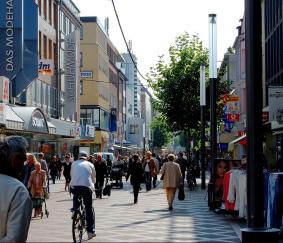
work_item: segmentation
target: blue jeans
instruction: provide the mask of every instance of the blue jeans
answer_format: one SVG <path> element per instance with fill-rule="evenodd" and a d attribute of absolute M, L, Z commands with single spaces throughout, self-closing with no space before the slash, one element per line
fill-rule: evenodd
<path fill-rule="evenodd" d="M 151 172 L 144 172 L 144 174 L 146 185 L 146 189 L 147 191 L 151 190 L 151 186 L 152 180 Z"/>
<path fill-rule="evenodd" d="M 94 215 L 92 207 L 92 191 L 90 188 L 83 186 L 73 186 L 72 188 L 71 186 L 71 191 L 73 194 L 73 209 L 76 210 L 79 208 L 79 200 L 78 200 L 80 196 L 83 198 L 84 206 L 85 204 L 86 216 L 87 228 L 87 232 L 94 233 L 95 226 L 94 223 Z"/>

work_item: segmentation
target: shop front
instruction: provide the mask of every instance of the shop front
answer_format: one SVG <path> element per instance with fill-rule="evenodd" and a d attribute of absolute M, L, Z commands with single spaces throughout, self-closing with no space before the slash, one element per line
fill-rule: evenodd
<path fill-rule="evenodd" d="M 108 152 L 109 150 L 109 132 L 103 131 L 95 131 L 95 136 L 94 138 L 88 137 L 89 138 L 81 136 L 80 143 L 80 148 L 85 148 L 85 150 L 89 151 L 90 154 L 92 154 L 96 152 Z"/>

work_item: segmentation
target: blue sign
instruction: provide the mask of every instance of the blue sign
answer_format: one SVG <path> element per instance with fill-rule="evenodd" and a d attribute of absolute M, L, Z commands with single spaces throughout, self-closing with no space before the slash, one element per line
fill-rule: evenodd
<path fill-rule="evenodd" d="M 11 81 L 11 89 L 13 97 L 18 96 L 33 80 L 37 78 L 38 72 L 38 7 L 34 0 L 0 0 L 0 43 L 2 44 L 0 50 L 0 75 L 8 77 Z"/>
<path fill-rule="evenodd" d="M 21 93 L 32 81 L 38 77 L 38 7 L 34 0 L 24 0 L 24 27 L 23 32 L 24 32 L 23 55 L 23 69 L 19 72 L 14 80 L 12 80 L 12 94 L 14 97 Z"/>
<path fill-rule="evenodd" d="M 0 52 L 0 75 L 5 76 L 12 80 L 23 67 L 23 50 L 22 52 L 23 44 L 23 0 L 0 0 L 0 41 L 1 45 Z"/>
<path fill-rule="evenodd" d="M 116 112 L 116 108 L 111 108 L 110 124 L 110 132 L 114 132 L 117 131 L 117 123 Z"/>

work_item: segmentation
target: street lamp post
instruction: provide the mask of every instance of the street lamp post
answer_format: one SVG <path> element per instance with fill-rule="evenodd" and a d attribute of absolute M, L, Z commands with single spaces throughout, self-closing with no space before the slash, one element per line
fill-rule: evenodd
<path fill-rule="evenodd" d="M 214 185 L 212 181 L 213 175 L 214 160 L 217 156 L 217 137 L 216 114 L 216 102 L 217 90 L 216 92 L 217 86 L 217 43 L 216 20 L 216 14 L 209 14 L 209 70 L 210 92 L 210 130 L 211 138 L 210 136 L 211 154 L 211 175 L 210 182 L 208 186 L 208 206 L 213 209 L 214 205 L 214 196 L 213 192 Z"/>
<path fill-rule="evenodd" d="M 270 228 L 264 228 L 264 198 L 263 175 L 263 161 L 262 154 L 263 150 L 262 117 L 262 86 L 259 84 L 262 79 L 262 32 L 261 1 L 255 0 L 245 0 L 245 37 L 246 59 L 246 76 L 247 98 L 247 131 L 248 147 L 247 170 L 247 218 L 248 228 L 242 229 L 242 243 L 261 243 L 266 242 L 273 243 L 278 242 L 279 234 L 278 236 L 279 230 Z"/>
<path fill-rule="evenodd" d="M 206 103 L 206 99 L 205 84 L 205 65 L 203 64 L 201 64 L 200 69 L 200 102 L 201 122 L 201 188 L 204 189 L 206 188 L 205 177 L 205 126 L 204 111 Z"/>

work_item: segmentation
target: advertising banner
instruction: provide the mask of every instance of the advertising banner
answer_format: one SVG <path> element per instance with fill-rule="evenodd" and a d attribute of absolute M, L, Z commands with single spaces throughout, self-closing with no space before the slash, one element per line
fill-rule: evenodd
<path fill-rule="evenodd" d="M 9 103 L 9 79 L 5 77 L 1 76 L 0 77 L 0 103 L 7 103 L 5 104 Z"/>
<path fill-rule="evenodd" d="M 86 125 L 85 136 L 88 137 L 94 138 L 95 136 L 95 127 L 90 125 Z"/>
<path fill-rule="evenodd" d="M 275 129 L 283 127 L 283 87 L 281 86 L 273 86 L 268 88 L 269 96 L 269 120 L 271 123 L 271 129 Z"/>
<path fill-rule="evenodd" d="M 23 0 L 0 0 L 0 41 L 1 45 L 0 52 L 0 75 L 7 77 L 12 80 L 23 67 L 23 5 Z"/>
<path fill-rule="evenodd" d="M 117 130 L 117 120 L 116 115 L 117 109 L 115 108 L 111 108 L 111 112 L 110 123 L 110 132 L 116 132 Z"/>
<path fill-rule="evenodd" d="M 65 98 L 64 117 L 67 118 L 72 118 L 76 111 L 76 99 L 77 93 L 76 82 L 77 78 L 76 61 L 76 35 L 74 30 L 73 32 L 68 35 L 66 35 L 65 40 L 64 66 L 65 76 Z"/>
<path fill-rule="evenodd" d="M 4 103 L 0 103 L 0 124 L 5 124 L 6 122 L 5 106 L 5 104 Z"/>

